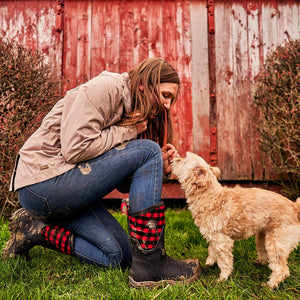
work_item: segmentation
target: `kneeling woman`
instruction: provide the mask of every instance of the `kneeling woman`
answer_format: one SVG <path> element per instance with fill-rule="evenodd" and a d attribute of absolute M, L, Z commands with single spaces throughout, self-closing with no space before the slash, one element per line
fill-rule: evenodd
<path fill-rule="evenodd" d="M 85 261 L 104 267 L 120 266 L 125 268 L 131 265 L 129 281 L 132 287 L 155 286 L 161 282 L 194 281 L 199 275 L 199 266 L 197 260 L 178 261 L 166 255 L 164 248 L 165 205 L 161 200 L 162 180 L 163 174 L 171 171 L 170 161 L 177 155 L 176 149 L 164 140 L 167 131 L 169 142 L 173 133 L 169 109 L 177 99 L 180 83 L 178 74 L 170 64 L 161 59 L 150 58 L 143 61 L 127 73 L 118 74 L 105 71 L 96 77 L 72 90 L 52 108 L 36 132 L 29 138 L 21 149 L 16 161 L 11 188 L 17 191 L 22 208 L 14 213 L 10 222 L 11 235 L 3 253 L 4 258 L 20 255 L 26 255 L 33 246 L 40 245 L 77 257 Z M 101 199 L 114 189 L 124 185 L 129 184 L 129 204 L 128 219 L 130 239 L 117 221 L 101 204 Z"/>

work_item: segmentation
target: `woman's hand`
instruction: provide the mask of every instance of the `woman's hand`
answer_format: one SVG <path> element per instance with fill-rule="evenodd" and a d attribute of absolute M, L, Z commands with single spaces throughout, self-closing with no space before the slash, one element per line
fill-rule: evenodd
<path fill-rule="evenodd" d="M 136 123 L 137 135 L 141 134 L 142 133 L 147 130 L 147 125 L 148 121 L 147 120 L 140 122 Z"/>
<path fill-rule="evenodd" d="M 172 172 L 171 162 L 172 162 L 174 158 L 178 157 L 179 155 L 175 147 L 171 144 L 167 144 L 161 148 L 162 152 L 163 160 L 163 172 L 166 174 L 168 174 Z"/>

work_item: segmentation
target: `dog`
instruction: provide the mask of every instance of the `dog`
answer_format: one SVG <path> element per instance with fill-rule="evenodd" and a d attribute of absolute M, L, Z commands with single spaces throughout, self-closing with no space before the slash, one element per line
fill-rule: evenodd
<path fill-rule="evenodd" d="M 210 166 L 204 159 L 189 151 L 185 158 L 177 158 L 173 160 L 172 165 L 173 173 L 177 178 L 185 192 L 188 206 L 195 223 L 199 227 L 200 232 L 209 244 L 206 265 L 213 266 L 216 262 L 221 271 L 218 281 L 224 281 L 231 275 L 233 268 L 233 253 L 234 241 L 248 238 L 254 234 L 259 263 L 268 263 L 272 272 L 267 285 L 272 289 L 290 275 L 287 260 L 289 255 L 299 243 L 300 239 L 300 197 L 294 202 L 277 193 L 259 188 L 243 188 L 239 186 L 232 188 L 221 185 L 217 179 L 220 174 L 219 168 Z"/>

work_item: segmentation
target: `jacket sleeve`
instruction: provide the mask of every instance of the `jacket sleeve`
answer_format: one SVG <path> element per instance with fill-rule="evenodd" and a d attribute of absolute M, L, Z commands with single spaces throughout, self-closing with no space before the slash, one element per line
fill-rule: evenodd
<path fill-rule="evenodd" d="M 119 144 L 125 141 L 133 139 L 137 137 L 137 131 L 135 126 L 125 126 L 107 125 L 115 118 L 117 122 L 121 117 L 123 111 L 122 96 L 122 92 L 121 88 L 117 86 L 113 79 L 108 77 L 100 78 L 102 82 L 89 85 L 83 85 L 72 91 L 67 93 L 62 114 L 61 125 L 61 149 L 64 159 L 69 163 L 76 163 L 93 158 L 101 154 Z"/>

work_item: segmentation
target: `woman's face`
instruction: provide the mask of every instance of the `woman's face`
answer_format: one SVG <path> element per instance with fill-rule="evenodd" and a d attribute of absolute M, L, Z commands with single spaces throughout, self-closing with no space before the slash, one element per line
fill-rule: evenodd
<path fill-rule="evenodd" d="M 159 89 L 160 93 L 159 98 L 165 109 L 168 110 L 170 109 L 172 101 L 176 98 L 178 90 L 178 84 L 174 83 L 160 83 L 159 85 Z"/>

